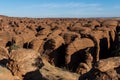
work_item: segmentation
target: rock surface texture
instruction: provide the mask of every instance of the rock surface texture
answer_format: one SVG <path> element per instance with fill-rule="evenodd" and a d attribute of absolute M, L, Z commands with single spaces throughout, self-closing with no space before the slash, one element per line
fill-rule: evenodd
<path fill-rule="evenodd" d="M 120 80 L 120 46 L 120 19 L 118 18 L 91 18 L 87 19 L 87 18 L 83 19 L 73 18 L 50 18 L 52 19 L 47 18 L 43 19 L 37 18 L 24 18 L 12 17 L 0 16 L 0 66 L 1 64 L 0 70 L 1 70 L 5 69 L 12 78 L 6 79 L 9 80 L 15 79 L 28 80 L 77 80 L 79 74 L 81 80 Z M 0 72 L 0 76 L 4 74 L 7 74 L 7 72 L 3 73 Z M 4 78 L 4 77 L 0 77 L 0 79 L 6 80 Z M 65 77 L 68 76 L 69 78 Z M 64 73 L 64 75 L 61 74 Z M 96 76 L 91 76 L 94 75 Z"/>

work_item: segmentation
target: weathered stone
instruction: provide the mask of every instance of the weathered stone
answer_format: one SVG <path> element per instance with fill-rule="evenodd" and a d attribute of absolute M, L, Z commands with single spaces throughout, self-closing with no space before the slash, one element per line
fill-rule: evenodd
<path fill-rule="evenodd" d="M 104 26 L 115 26 L 113 27 L 117 26 L 118 22 L 113 20 L 108 20 L 110 21 L 105 21 L 101 24 Z"/>
<path fill-rule="evenodd" d="M 41 61 L 40 54 L 38 52 L 28 49 L 17 49 L 19 50 L 12 51 L 10 54 L 10 61 L 7 66 L 12 73 L 13 74 L 15 75 L 13 76 L 17 76 L 21 78 L 23 78 L 21 77 L 29 72 L 31 72 L 37 70 L 43 66 L 42 59 Z"/>
<path fill-rule="evenodd" d="M 74 42 L 75 38 L 80 38 L 81 37 L 80 34 L 79 34 L 75 32 L 71 32 L 67 31 L 68 32 L 64 32 L 60 35 L 64 38 L 65 44 L 70 44 L 73 40 Z"/>
<path fill-rule="evenodd" d="M 45 41 L 44 49 L 47 50 L 54 50 L 61 46 L 63 43 L 64 45 L 64 40 L 61 36 L 57 36 L 57 37 L 49 39 L 49 41 L 48 39 L 46 43 Z"/>
<path fill-rule="evenodd" d="M 0 66 L 0 80 L 15 80 L 15 78 L 12 74 L 7 68 Z M 19 79 L 18 78 L 18 80 L 19 80 Z"/>
<path fill-rule="evenodd" d="M 0 60 L 4 59 L 8 59 L 9 57 L 8 50 L 6 48 L 2 47 L 0 47 Z"/>
<path fill-rule="evenodd" d="M 78 51 L 79 51 L 86 48 L 94 47 L 95 46 L 93 41 L 91 39 L 87 38 L 76 38 L 75 41 L 74 41 L 68 45 L 67 49 L 66 50 L 66 63 L 68 64 L 69 63 L 71 59 L 71 55 Z"/>
<path fill-rule="evenodd" d="M 120 57 L 114 57 L 110 58 L 101 60 L 96 63 L 96 69 L 100 70 L 101 72 L 105 72 L 109 70 L 114 69 L 120 67 Z"/>

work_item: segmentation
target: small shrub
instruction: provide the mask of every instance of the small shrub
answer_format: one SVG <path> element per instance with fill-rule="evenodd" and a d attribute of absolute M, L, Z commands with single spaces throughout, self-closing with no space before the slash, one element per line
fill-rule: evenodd
<path fill-rule="evenodd" d="M 13 45 L 10 46 L 8 50 L 10 53 L 12 50 L 16 50 L 20 48 L 18 45 L 13 44 Z"/>
<path fill-rule="evenodd" d="M 68 68 L 68 66 L 64 67 L 66 66 L 60 68 L 64 71 L 73 72 L 73 69 Z"/>

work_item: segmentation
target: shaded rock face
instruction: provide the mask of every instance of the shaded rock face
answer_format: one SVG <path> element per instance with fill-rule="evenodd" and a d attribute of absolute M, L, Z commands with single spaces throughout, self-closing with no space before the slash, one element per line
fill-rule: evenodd
<path fill-rule="evenodd" d="M 120 57 L 113 57 L 109 58 L 98 61 L 94 67 L 95 68 L 93 68 L 87 73 L 81 76 L 80 76 L 79 80 L 119 80 L 120 78 L 120 70 L 119 72 L 120 68 Z"/>
<path fill-rule="evenodd" d="M 116 70 L 110 70 L 106 72 L 101 72 L 98 70 L 94 70 L 85 75 L 80 77 L 79 80 L 119 80 L 120 78 L 118 76 L 118 72 L 117 74 Z"/>
<path fill-rule="evenodd" d="M 115 56 L 119 56 L 119 54 L 114 52 L 117 50 L 119 53 L 120 49 L 119 51 L 120 44 L 117 44 L 120 42 L 119 35 L 120 31 L 119 26 L 120 28 L 120 23 L 119 19 L 91 19 L 74 19 L 76 18 L 70 19 L 57 19 L 59 18 L 53 19 L 49 19 L 19 18 L 7 17 L 1 16 L 0 29 L 0 60 L 5 59 L 10 59 L 8 66 L 12 73 L 22 77 L 22 75 L 24 75 L 28 73 L 26 72 L 31 72 L 37 70 L 39 66 L 35 67 L 31 66 L 31 64 L 35 63 L 35 59 L 40 55 L 46 59 L 49 63 L 57 67 L 64 67 L 71 71 L 78 73 L 82 75 L 88 72 L 93 68 L 94 64 L 102 59 L 104 59 Z M 30 50 L 28 49 L 32 49 L 36 51 L 36 52 Z M 21 68 L 28 66 L 29 66 L 29 68 Z M 28 50 L 20 49 L 24 48 Z M 40 53 L 39 55 L 37 54 Z"/>

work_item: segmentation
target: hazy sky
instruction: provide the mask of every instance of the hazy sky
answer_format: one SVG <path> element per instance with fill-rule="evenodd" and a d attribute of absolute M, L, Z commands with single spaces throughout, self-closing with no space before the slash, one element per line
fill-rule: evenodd
<path fill-rule="evenodd" d="M 14 16 L 23 17 L 120 17 L 120 0 L 0 0 L 0 15 Z"/>

